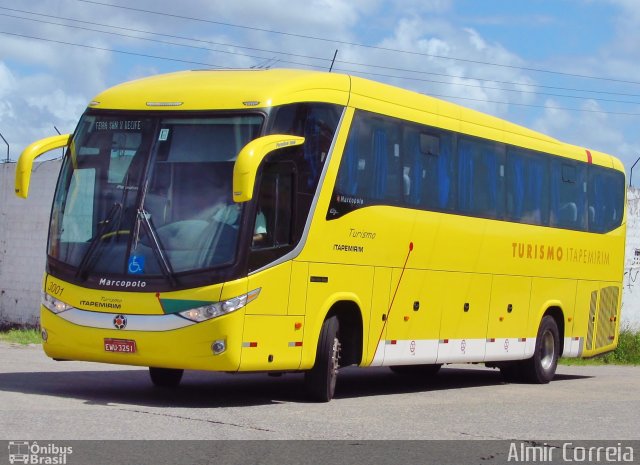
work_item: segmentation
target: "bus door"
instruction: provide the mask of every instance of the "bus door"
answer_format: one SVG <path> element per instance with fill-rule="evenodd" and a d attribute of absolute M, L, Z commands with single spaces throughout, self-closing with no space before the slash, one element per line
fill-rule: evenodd
<path fill-rule="evenodd" d="M 250 274 L 248 280 L 249 290 L 260 289 L 259 297 L 251 305 L 247 306 L 243 343 L 243 351 L 241 369 L 258 369 L 267 365 L 274 369 L 297 369 L 300 363 L 302 334 L 300 322 L 305 309 L 301 307 L 288 316 L 292 266 L 291 259 L 278 264 L 278 259 L 287 254 L 293 247 L 293 227 L 295 207 L 295 165 L 289 162 L 266 163 L 262 173 L 252 234 L 249 260 Z"/>

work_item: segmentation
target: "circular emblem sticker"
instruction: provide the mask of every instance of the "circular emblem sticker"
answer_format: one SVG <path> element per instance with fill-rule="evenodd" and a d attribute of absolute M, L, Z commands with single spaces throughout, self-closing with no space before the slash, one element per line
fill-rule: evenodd
<path fill-rule="evenodd" d="M 120 329 L 120 330 L 125 328 L 127 324 L 127 320 L 125 315 L 119 314 L 114 317 L 113 322 L 115 328 Z"/>

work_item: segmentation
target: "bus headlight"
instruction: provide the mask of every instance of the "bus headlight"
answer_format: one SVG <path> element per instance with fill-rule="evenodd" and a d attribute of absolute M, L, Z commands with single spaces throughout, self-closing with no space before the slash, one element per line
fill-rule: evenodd
<path fill-rule="evenodd" d="M 190 309 L 179 313 L 180 316 L 195 322 L 200 322 L 220 316 L 228 314 L 244 307 L 249 303 L 257 298 L 260 292 L 261 287 L 240 296 L 229 299 L 228 300 Z"/>
<path fill-rule="evenodd" d="M 67 310 L 74 308 L 73 306 L 67 304 L 52 296 L 47 293 L 43 293 L 42 304 L 48 309 L 54 313 L 58 314 Z"/>

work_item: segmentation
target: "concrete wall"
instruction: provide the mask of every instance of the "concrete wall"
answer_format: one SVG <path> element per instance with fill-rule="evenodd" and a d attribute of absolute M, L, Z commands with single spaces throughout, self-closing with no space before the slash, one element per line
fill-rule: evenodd
<path fill-rule="evenodd" d="M 56 179 L 62 163 L 58 160 L 36 163 L 33 174 L 29 199 L 25 200 L 17 198 L 14 194 L 14 163 L 0 165 L 0 327 L 3 323 L 28 324 L 37 324 L 39 308 L 42 276 L 45 264 L 45 252 L 50 210 Z M 640 330 L 640 189 L 631 188 L 628 193 L 628 223 L 623 298 L 622 324 Z"/>
<path fill-rule="evenodd" d="M 629 188 L 627 196 L 628 202 L 627 235 L 625 261 L 625 267 L 622 312 L 622 324 L 637 330 L 640 329 L 640 189 L 634 188 Z"/>
<path fill-rule="evenodd" d="M 15 163 L 7 163 L 0 165 L 0 326 L 10 323 L 22 325 L 37 325 L 39 318 L 39 306 L 41 298 L 41 286 L 44 269 L 49 216 L 56 182 L 61 164 L 59 159 L 35 164 L 31 180 L 29 198 L 25 200 L 14 196 Z"/>

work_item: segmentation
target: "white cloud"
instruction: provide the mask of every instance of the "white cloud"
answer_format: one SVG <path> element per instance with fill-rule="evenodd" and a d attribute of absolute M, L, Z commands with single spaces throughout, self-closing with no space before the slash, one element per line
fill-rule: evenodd
<path fill-rule="evenodd" d="M 640 39 L 640 11 L 637 0 L 605 0 L 618 9 L 619 13 L 614 19 L 615 25 L 615 37 L 613 41 L 615 48 L 611 48 L 611 52 L 618 56 L 632 57 L 636 57 L 640 56 L 640 51 L 637 46 Z"/>
<path fill-rule="evenodd" d="M 595 3 L 612 5 L 611 16 L 600 18 L 605 29 L 612 23 L 611 36 L 602 35 L 611 39 L 579 56 L 550 57 L 545 67 L 569 73 L 606 78 L 598 80 L 574 78 L 564 78 L 559 85 L 581 89 L 591 89 L 602 93 L 577 92 L 586 100 L 568 99 L 564 100 L 554 99 L 544 100 L 544 112 L 531 122 L 535 129 L 567 142 L 612 154 L 620 158 L 628 169 L 638 157 L 637 147 L 640 143 L 635 114 L 640 114 L 640 105 L 631 103 L 640 101 L 636 96 L 639 94 L 637 85 L 621 81 L 640 82 L 640 50 L 637 45 L 640 40 L 640 11 L 637 0 L 599 0 Z M 557 107 L 577 108 L 585 111 L 558 110 Z M 583 0 L 587 8 L 594 0 Z M 553 93 L 567 93 L 567 91 L 551 91 Z"/>
<path fill-rule="evenodd" d="M 126 6 L 212 21 L 333 39 L 342 43 L 310 40 L 293 35 L 273 34 L 204 21 L 200 22 L 118 8 L 111 8 L 71 1 L 30 0 L 28 9 L 47 14 L 115 25 L 130 31 L 109 29 L 120 34 L 140 35 L 135 30 L 154 31 L 226 44 L 216 45 L 158 36 L 147 36 L 156 40 L 183 43 L 230 52 L 225 53 L 136 40 L 131 38 L 20 20 L 11 20 L 9 31 L 59 41 L 231 67 L 247 67 L 268 63 L 278 67 L 301 67 L 306 64 L 327 68 L 335 50 L 339 48 L 337 68 L 428 94 L 467 98 L 457 103 L 531 126 L 556 137 L 615 153 L 620 150 L 631 152 L 630 146 L 638 137 L 629 138 L 628 120 L 605 115 L 552 110 L 552 106 L 577 106 L 563 101 L 547 101 L 541 116 L 534 117 L 536 110 L 511 105 L 545 103 L 540 96 L 531 93 L 537 83 L 547 79 L 516 67 L 533 65 L 509 49 L 509 43 L 499 43 L 483 33 L 481 18 L 471 18 L 462 28 L 449 15 L 455 11 L 453 0 L 405 0 L 397 2 L 386 0 L 263 0 L 259 1 L 189 0 L 174 3 L 140 0 Z M 193 64 L 167 61 L 2 35 L 0 45 L 0 130 L 15 135 L 12 148 L 50 134 L 53 124 L 70 132 L 85 105 L 96 93 L 116 83 L 156 73 L 204 66 Z M 617 7 L 621 13 L 617 19 L 618 31 L 614 41 L 591 54 L 552 65 L 570 72 L 636 77 L 640 72 L 637 44 L 640 38 L 640 13 L 635 0 L 603 0 Z M 347 42 L 366 44 L 414 53 L 393 52 L 351 45 Z M 283 55 L 279 51 L 319 58 L 323 60 Z M 513 67 L 485 66 L 479 62 L 499 63 Z M 554 21 L 541 10 L 540 17 L 546 22 Z M 532 67 L 551 67 L 551 56 L 548 61 Z M 383 66 L 387 68 L 357 66 L 353 63 Z M 494 25 L 510 15 L 492 19 Z M 435 56 L 462 58 L 457 61 Z M 242 46 L 264 50 L 246 50 Z M 584 144 L 585 132 L 590 142 Z M 83 23 L 82 27 L 97 28 Z"/>
<path fill-rule="evenodd" d="M 437 14 L 443 14 L 451 10 L 453 4 L 453 0 L 400 0 L 402 1 L 391 2 L 395 8 L 397 15 L 403 15 L 408 16 L 415 15 L 419 16 Z"/>
<path fill-rule="evenodd" d="M 16 84 L 16 80 L 11 71 L 3 62 L 0 62 L 0 98 L 4 98 L 6 96 L 11 93 Z"/>
<path fill-rule="evenodd" d="M 342 31 L 345 27 L 355 25 L 362 14 L 369 9 L 375 9 L 377 2 L 364 0 L 347 1 L 343 0 L 311 0 L 303 3 L 297 0 L 268 0 L 248 2 L 232 2 L 225 0 L 200 2 L 201 8 L 193 9 L 193 14 L 203 18 L 216 18 L 221 21 L 266 29 L 278 30 L 307 35 L 320 34 L 324 36 L 330 35 L 332 31 Z M 189 10 L 182 14 L 189 16 Z"/>
<path fill-rule="evenodd" d="M 602 107 L 596 101 L 590 100 L 584 102 L 580 107 L 584 112 L 576 112 L 563 110 L 558 102 L 549 98 L 545 103 L 545 109 L 543 115 L 534 122 L 534 129 L 544 133 L 552 135 L 565 142 L 579 146 L 609 153 L 620 158 L 627 164 L 634 159 L 632 147 L 627 140 L 624 131 L 621 127 L 617 117 L 604 113 Z"/>
<path fill-rule="evenodd" d="M 427 83 L 402 79 L 391 80 L 390 82 L 431 95 L 447 97 L 458 97 L 457 103 L 500 116 L 508 116 L 509 107 L 499 102 L 531 103 L 532 95 L 524 90 L 532 90 L 522 84 L 517 85 L 505 84 L 517 82 L 534 85 L 534 80 L 515 67 L 522 65 L 522 59 L 499 44 L 488 41 L 478 31 L 467 28 L 461 29 L 442 19 L 414 17 L 400 19 L 392 35 L 381 41 L 380 46 L 385 48 L 412 51 L 425 55 L 421 56 L 400 53 L 390 54 L 384 63 L 388 66 L 395 66 L 400 69 L 423 70 L 424 74 L 413 74 L 412 76 L 432 81 Z M 501 67 L 481 65 L 481 62 L 506 64 L 514 67 Z M 396 73 L 404 77 L 408 73 Z"/>
<path fill-rule="evenodd" d="M 4 138 L 8 140 L 11 139 L 11 135 L 14 131 L 13 125 L 9 123 L 16 120 L 16 113 L 14 109 L 14 103 L 11 98 L 16 89 L 16 78 L 7 66 L 0 60 L 0 133 L 2 133 Z M 8 144 L 12 144 L 10 140 Z"/>
<path fill-rule="evenodd" d="M 85 97 L 70 90 L 63 90 L 60 80 L 46 74 L 39 74 L 24 76 L 10 72 L 5 63 L 0 62 L 0 118 L 0 130 L 11 146 L 11 156 L 15 159 L 26 145 L 38 139 L 55 134 L 54 126 L 58 127 L 61 131 L 70 132 L 74 129 L 76 122 L 86 105 L 87 101 Z"/>
<path fill-rule="evenodd" d="M 533 125 L 535 129 L 543 133 L 552 134 L 562 131 L 566 131 L 570 129 L 572 125 L 573 119 L 571 112 L 564 110 L 558 102 L 552 99 L 547 99 L 544 106 L 545 106 L 544 115 L 536 120 Z"/>
<path fill-rule="evenodd" d="M 77 95 L 68 95 L 58 88 L 46 92 L 40 95 L 31 95 L 24 100 L 30 107 L 44 113 L 50 114 L 55 121 L 67 122 L 71 122 L 78 118 L 86 106 L 87 102 L 84 98 Z"/>

